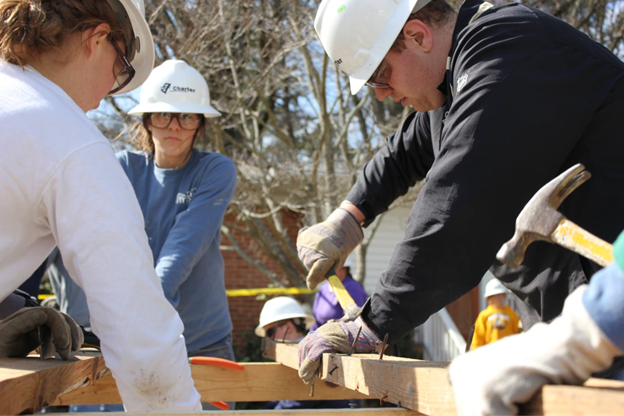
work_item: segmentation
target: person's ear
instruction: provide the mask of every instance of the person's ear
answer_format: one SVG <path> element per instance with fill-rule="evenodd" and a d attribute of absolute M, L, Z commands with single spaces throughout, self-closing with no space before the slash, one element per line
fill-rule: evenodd
<path fill-rule="evenodd" d="M 107 38 L 111 30 L 110 26 L 106 23 L 102 23 L 94 27 L 86 30 L 82 32 L 82 43 L 84 50 L 88 57 L 94 57 L 98 52 L 103 50 L 103 48 L 108 40 Z"/>
<path fill-rule="evenodd" d="M 430 52 L 433 47 L 433 33 L 425 23 L 417 19 L 407 21 L 403 28 L 403 33 L 406 43 L 416 47 L 425 53 Z"/>

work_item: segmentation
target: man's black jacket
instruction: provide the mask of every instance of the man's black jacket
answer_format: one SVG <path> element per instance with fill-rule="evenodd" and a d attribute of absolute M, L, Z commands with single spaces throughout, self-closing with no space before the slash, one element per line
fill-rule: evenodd
<path fill-rule="evenodd" d="M 369 223 L 418 180 L 427 179 L 411 212 L 404 240 L 398 244 L 390 261 L 363 313 L 364 321 L 381 337 L 388 333 L 391 344 L 440 309 L 474 288 L 491 265 L 494 274 L 520 297 L 537 310 L 543 320 L 550 321 L 558 315 L 568 294 L 591 277 L 600 267 L 571 252 L 551 244 L 540 242 L 530 245 L 521 268 L 513 272 L 495 261 L 495 255 L 502 244 L 513 236 L 516 217 L 535 192 L 561 172 L 576 163 L 583 163 L 593 176 L 566 199 L 560 209 L 569 219 L 611 243 L 624 228 L 624 64 L 604 47 L 565 23 L 545 13 L 522 4 L 512 4 L 487 10 L 472 23 L 468 23 L 482 2 L 469 0 L 461 8 L 455 30 L 445 85 L 449 98 L 445 107 L 428 113 L 413 113 L 366 167 L 346 199 L 362 210 Z"/>

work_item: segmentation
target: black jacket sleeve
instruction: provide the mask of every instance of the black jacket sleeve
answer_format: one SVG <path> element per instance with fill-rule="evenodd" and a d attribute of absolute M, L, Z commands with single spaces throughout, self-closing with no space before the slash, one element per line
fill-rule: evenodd
<path fill-rule="evenodd" d="M 386 138 L 386 145 L 376 153 L 371 161 L 366 164 L 356 183 L 345 199 L 354 204 L 362 211 L 366 218 L 364 226 L 369 225 L 376 216 L 386 211 L 393 201 L 404 194 L 418 181 L 424 178 L 434 161 L 433 146 L 431 141 L 430 114 L 413 112 L 406 119 L 399 130 L 394 134 Z"/>

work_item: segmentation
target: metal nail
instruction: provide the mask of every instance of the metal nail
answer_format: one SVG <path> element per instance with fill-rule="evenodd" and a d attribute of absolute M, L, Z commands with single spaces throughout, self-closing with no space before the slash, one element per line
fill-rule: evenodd
<path fill-rule="evenodd" d="M 337 369 L 338 369 L 338 367 L 335 363 L 334 366 L 330 371 L 328 371 L 329 376 L 330 374 L 331 376 L 333 372 Z"/>
<path fill-rule="evenodd" d="M 350 356 L 352 353 L 354 349 L 362 329 L 361 325 L 358 329 L 356 336 L 347 355 L 348 356 Z"/>
<path fill-rule="evenodd" d="M 387 333 L 384 338 L 381 349 L 380 353 L 379 360 L 382 360 L 383 359 L 383 355 L 387 344 L 388 336 L 389 334 Z"/>

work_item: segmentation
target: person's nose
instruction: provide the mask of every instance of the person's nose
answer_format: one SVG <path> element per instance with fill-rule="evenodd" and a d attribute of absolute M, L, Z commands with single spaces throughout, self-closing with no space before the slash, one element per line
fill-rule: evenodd
<path fill-rule="evenodd" d="M 375 88 L 374 90 L 376 98 L 380 101 L 385 101 L 392 92 L 392 88 L 388 87 L 389 88 Z"/>
<path fill-rule="evenodd" d="M 180 131 L 181 129 L 180 123 L 179 122 L 178 117 L 173 117 L 168 127 L 171 130 L 176 131 Z"/>

